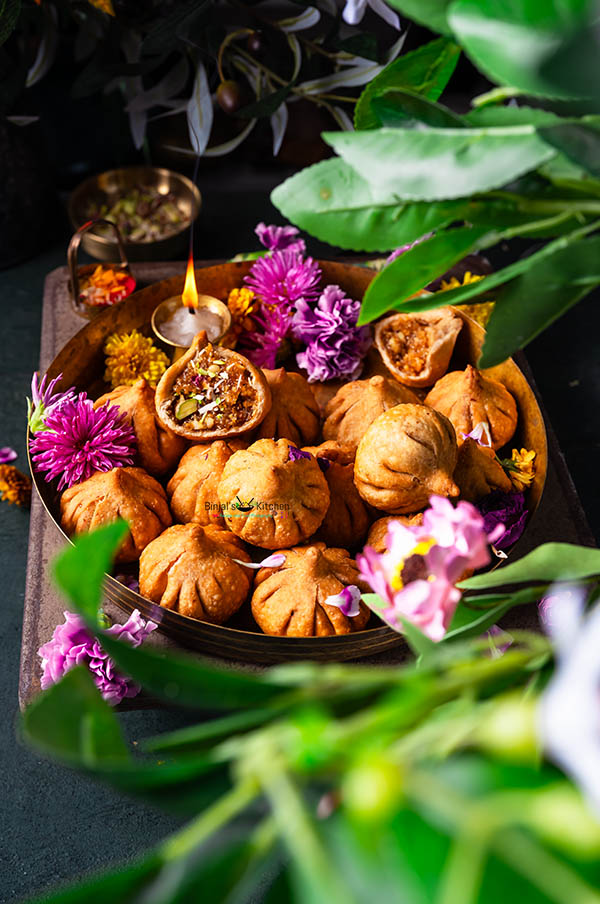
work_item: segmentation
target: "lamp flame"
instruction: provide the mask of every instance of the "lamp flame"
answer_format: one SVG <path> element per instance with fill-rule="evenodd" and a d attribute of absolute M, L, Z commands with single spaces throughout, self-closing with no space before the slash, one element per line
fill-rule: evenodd
<path fill-rule="evenodd" d="M 183 305 L 193 312 L 198 308 L 198 295 L 195 277 L 193 255 L 192 250 L 190 250 L 186 272 L 184 287 L 182 294 L 182 301 Z"/>

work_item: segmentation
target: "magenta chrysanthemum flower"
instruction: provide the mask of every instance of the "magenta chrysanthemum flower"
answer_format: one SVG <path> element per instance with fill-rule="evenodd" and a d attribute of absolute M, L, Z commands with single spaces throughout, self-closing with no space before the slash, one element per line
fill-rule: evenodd
<path fill-rule="evenodd" d="M 100 643 L 88 630 L 85 624 L 78 615 L 64 611 L 65 622 L 55 628 L 51 640 L 38 649 L 38 655 L 42 660 L 41 666 L 42 670 L 41 686 L 44 690 L 60 680 L 70 669 L 77 665 L 83 665 L 88 668 L 104 699 L 112 705 L 119 704 L 123 698 L 136 696 L 139 692 L 140 686 L 127 677 L 118 672 L 114 662 L 103 649 Z M 120 639 L 135 647 L 139 646 L 157 626 L 153 622 L 144 620 L 137 608 L 123 625 L 113 624 L 105 633 Z"/>
<path fill-rule="evenodd" d="M 74 398 L 75 392 L 73 388 L 60 392 L 56 392 L 55 388 L 62 378 L 62 373 L 48 383 L 46 374 L 40 379 L 37 371 L 32 376 L 31 387 L 32 398 L 27 400 L 27 415 L 30 432 L 35 433 L 45 428 L 45 419 L 50 412 L 58 408 L 66 402 Z"/>
<path fill-rule="evenodd" d="M 275 251 L 270 255 L 256 260 L 252 266 L 250 273 L 244 280 L 260 299 L 263 305 L 289 308 L 294 308 L 298 300 L 315 301 L 318 295 L 318 286 L 321 276 L 320 268 L 312 258 L 304 258 L 294 247 Z"/>
<path fill-rule="evenodd" d="M 340 286 L 330 285 L 323 291 L 314 309 L 304 299 L 297 302 L 292 328 L 295 337 L 306 343 L 307 349 L 296 356 L 297 364 L 307 371 L 309 382 L 321 381 L 341 377 L 356 379 L 362 369 L 362 361 L 371 344 L 371 332 L 368 326 L 356 327 L 361 303 L 346 297 Z"/>
<path fill-rule="evenodd" d="M 266 225 L 263 221 L 256 226 L 255 231 L 262 245 L 271 251 L 280 250 L 291 248 L 304 255 L 306 248 L 304 241 L 298 238 L 299 230 L 292 226 L 284 226 Z"/>
<path fill-rule="evenodd" d="M 85 480 L 94 473 L 133 464 L 136 450 L 136 441 L 133 429 L 125 414 L 121 413 L 119 408 L 108 403 L 95 410 L 92 400 L 84 392 L 77 397 L 66 400 L 58 407 L 54 407 L 44 417 L 44 428 L 31 439 L 30 448 L 35 469 L 45 473 L 46 482 L 61 477 L 57 488 L 61 490 Z"/>
<path fill-rule="evenodd" d="M 277 352 L 288 333 L 292 322 L 292 312 L 282 307 L 267 308 L 263 307 L 258 313 L 251 315 L 258 329 L 254 331 L 249 331 L 242 334 L 238 343 L 238 350 L 244 354 L 255 366 L 270 369 L 275 368 Z"/>

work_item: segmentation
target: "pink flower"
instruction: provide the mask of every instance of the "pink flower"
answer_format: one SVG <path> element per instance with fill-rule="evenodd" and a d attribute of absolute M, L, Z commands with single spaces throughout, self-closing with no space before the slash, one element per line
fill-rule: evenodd
<path fill-rule="evenodd" d="M 448 629 L 461 594 L 455 585 L 467 569 L 481 568 L 490 562 L 489 539 L 486 533 L 483 518 L 471 504 L 462 501 L 455 507 L 446 498 L 431 496 L 430 507 L 424 514 L 422 525 L 407 526 L 399 522 L 390 522 L 386 541 L 387 551 L 382 554 L 367 546 L 357 560 L 361 576 L 385 604 L 374 609 L 393 629 L 403 632 L 401 616 L 405 617 L 436 642 L 441 640 Z"/>
<path fill-rule="evenodd" d="M 8 463 L 14 460 L 18 457 L 16 451 L 11 447 L 6 446 L 0 448 L 0 464 Z"/>
<path fill-rule="evenodd" d="M 60 405 L 51 409 L 44 418 L 44 429 L 34 435 L 30 442 L 30 448 L 36 469 L 45 473 L 46 482 L 60 476 L 58 491 L 87 479 L 95 472 L 106 472 L 114 468 L 133 464 L 136 450 L 136 438 L 127 416 L 121 413 L 118 407 L 107 403 L 96 409 L 85 393 L 81 393 L 78 397 L 65 399 Z"/>
<path fill-rule="evenodd" d="M 51 640 L 38 649 L 38 655 L 42 660 L 41 666 L 42 670 L 41 686 L 44 690 L 60 680 L 70 669 L 77 665 L 83 665 L 88 668 L 104 699 L 113 706 L 120 703 L 123 698 L 136 696 L 141 688 L 130 679 L 117 671 L 114 662 L 103 649 L 100 643 L 88 630 L 85 624 L 78 615 L 64 611 L 65 622 L 55 628 Z M 137 608 L 123 625 L 113 624 L 105 633 L 118 638 L 137 648 L 157 626 L 152 622 L 143 620 Z"/>
<path fill-rule="evenodd" d="M 266 306 L 281 306 L 285 309 L 293 309 L 298 299 L 315 302 L 318 296 L 318 286 L 321 276 L 320 268 L 312 258 L 304 258 L 298 250 L 290 247 L 282 250 L 276 250 L 271 255 L 257 259 L 254 263 L 249 274 L 244 280 Z"/>
<path fill-rule="evenodd" d="M 270 369 L 274 369 L 276 365 L 276 357 L 281 345 L 289 331 L 292 321 L 292 313 L 280 307 L 269 308 L 263 307 L 259 313 L 251 315 L 259 328 L 255 331 L 249 331 L 241 334 L 237 349 L 244 354 L 255 366 Z"/>
<path fill-rule="evenodd" d="M 476 441 L 479 445 L 490 448 L 492 447 L 492 442 L 490 428 L 487 420 L 476 424 L 472 431 L 467 434 L 462 433 L 463 440 L 464 439 L 470 438 Z"/>
<path fill-rule="evenodd" d="M 391 263 L 407 251 L 411 250 L 414 246 L 431 237 L 434 233 L 430 232 L 422 236 L 411 242 L 399 247 L 392 251 L 386 260 L 386 265 Z"/>
<path fill-rule="evenodd" d="M 255 231 L 262 245 L 271 251 L 280 250 L 291 248 L 304 255 L 306 248 L 305 244 L 302 239 L 298 238 L 299 230 L 292 226 L 284 226 L 266 225 L 263 221 L 256 226 Z"/>
<path fill-rule="evenodd" d="M 356 585 L 349 585 L 342 590 L 339 594 L 332 595 L 326 598 L 325 605 L 338 607 L 344 616 L 349 617 L 356 617 L 360 612 L 361 591 Z"/>

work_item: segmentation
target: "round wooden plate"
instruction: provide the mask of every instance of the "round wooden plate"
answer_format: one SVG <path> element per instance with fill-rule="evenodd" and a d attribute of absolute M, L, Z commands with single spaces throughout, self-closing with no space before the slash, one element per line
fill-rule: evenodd
<path fill-rule="evenodd" d="M 386 626 L 368 627 L 362 631 L 341 636 L 300 638 L 263 635 L 257 630 L 247 606 L 226 625 L 215 625 L 189 618 L 155 605 L 107 574 L 105 585 L 105 596 L 128 614 L 137 607 L 144 616 L 156 622 L 161 630 L 183 645 L 229 659 L 262 664 L 301 659 L 340 661 L 370 656 L 404 643 L 403 638 Z M 182 292 L 184 279 L 183 274 L 138 291 L 126 300 L 102 312 L 76 334 L 59 353 L 48 370 L 49 379 L 62 374 L 61 388 L 73 385 L 96 398 L 107 389 L 103 381 L 105 340 L 112 333 L 139 329 L 150 335 L 150 319 L 155 307 L 165 299 Z M 544 488 L 547 464 L 547 444 L 543 418 L 532 389 L 514 361 L 510 359 L 485 373 L 502 381 L 516 399 L 519 413 L 517 432 L 511 444 L 536 450 L 536 474 L 527 498 L 530 519 L 538 505 Z M 198 291 L 226 300 L 231 289 L 241 286 L 251 266 L 251 262 L 234 262 L 196 270 Z M 375 274 L 367 268 L 320 260 L 324 284 L 337 284 L 352 298 L 360 299 Z M 484 335 L 483 328 L 462 314 L 464 323 L 448 370 L 463 369 L 469 363 L 476 364 Z M 32 470 L 34 483 L 45 507 L 61 532 L 59 498 L 55 488 Z M 366 359 L 363 377 L 386 372 L 378 353 L 373 348 Z M 324 405 L 341 384 L 313 385 L 320 403 Z"/>

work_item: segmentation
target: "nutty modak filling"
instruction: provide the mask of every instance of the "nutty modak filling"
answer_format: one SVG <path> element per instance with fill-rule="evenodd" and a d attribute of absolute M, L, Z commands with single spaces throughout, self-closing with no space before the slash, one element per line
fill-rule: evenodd
<path fill-rule="evenodd" d="M 409 327 L 402 328 L 397 326 L 391 326 L 382 333 L 382 340 L 395 366 L 402 369 L 406 374 L 418 375 L 424 370 L 431 344 L 430 327 L 417 322 Z"/>
<path fill-rule="evenodd" d="M 226 430 L 240 427 L 250 420 L 256 406 L 258 393 L 247 371 L 239 361 L 222 355 L 222 350 L 209 344 L 198 352 L 177 378 L 173 387 L 167 410 L 169 415 L 178 423 L 200 430 L 206 430 L 214 428 Z"/>

